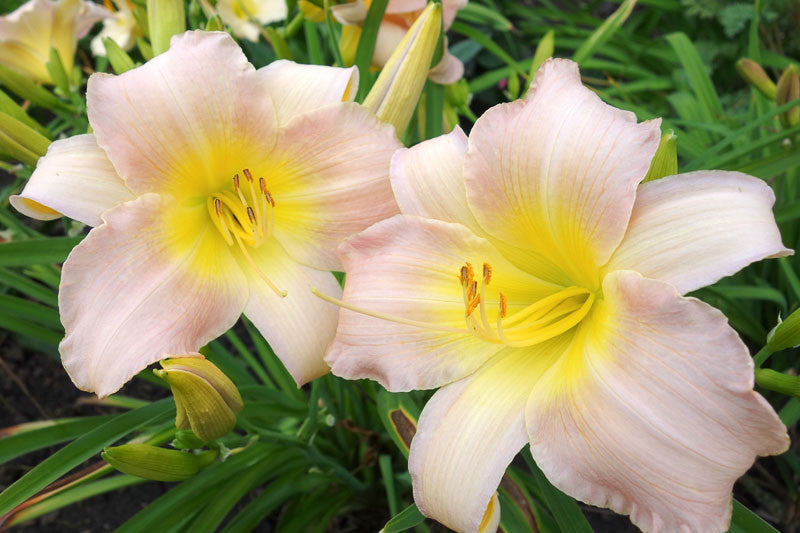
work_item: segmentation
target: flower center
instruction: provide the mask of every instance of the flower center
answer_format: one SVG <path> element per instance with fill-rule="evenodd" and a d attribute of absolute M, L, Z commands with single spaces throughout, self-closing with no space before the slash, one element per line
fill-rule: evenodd
<path fill-rule="evenodd" d="M 249 169 L 245 168 L 242 172 L 245 178 L 245 184 L 240 183 L 239 173 L 233 176 L 233 190 L 224 190 L 207 198 L 207 208 L 212 221 L 226 243 L 230 246 L 237 245 L 245 258 L 251 266 L 276 294 L 285 297 L 287 292 L 278 288 L 261 270 L 248 252 L 248 248 L 257 249 L 271 236 L 274 224 L 274 215 L 275 201 L 266 186 L 264 178 L 260 177 L 255 182 Z"/>
<path fill-rule="evenodd" d="M 484 263 L 480 283 L 475 279 L 474 270 L 470 263 L 466 263 L 460 270 L 460 277 L 465 308 L 465 319 L 467 328 L 478 337 L 491 343 L 500 343 L 513 347 L 524 347 L 543 342 L 564 333 L 579 323 L 588 313 L 595 299 L 594 294 L 584 288 L 576 286 L 569 287 L 535 302 L 509 316 L 507 299 L 503 293 L 499 293 L 499 311 L 494 326 L 488 322 L 486 308 L 486 288 L 492 279 L 492 268 L 488 263 Z"/>

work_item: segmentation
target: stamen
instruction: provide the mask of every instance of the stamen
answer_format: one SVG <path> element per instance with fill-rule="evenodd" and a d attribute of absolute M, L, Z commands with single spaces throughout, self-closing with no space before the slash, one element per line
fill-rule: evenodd
<path fill-rule="evenodd" d="M 467 293 L 467 300 L 471 302 L 475 297 L 477 293 L 477 282 L 472 280 L 472 284 L 471 284 Z"/>
<path fill-rule="evenodd" d="M 490 282 L 492 274 L 492 268 L 488 263 L 484 263 L 483 266 L 483 283 L 487 286 Z"/>
<path fill-rule="evenodd" d="M 470 281 L 468 275 L 468 269 L 466 265 L 461 267 L 460 275 L 461 285 L 464 287 L 468 286 L 468 285 Z"/>
<path fill-rule="evenodd" d="M 238 173 L 233 175 L 233 180 L 234 189 L 237 193 L 239 189 L 239 177 Z"/>
<path fill-rule="evenodd" d="M 248 168 L 244 168 L 246 169 L 243 169 L 243 173 L 248 182 L 253 182 L 253 179 L 250 171 Z"/>
<path fill-rule="evenodd" d="M 505 294 L 501 292 L 499 293 L 500 301 L 500 313 L 499 318 L 505 318 L 507 315 L 507 302 Z"/>
<path fill-rule="evenodd" d="M 259 177 L 259 185 L 260 191 L 263 195 L 265 193 L 266 189 L 265 182 L 263 177 Z"/>
<path fill-rule="evenodd" d="M 256 221 L 256 216 L 253 210 L 250 206 L 249 207 L 248 205 L 247 210 L 248 217 L 251 222 L 251 223 L 255 225 Z"/>
<path fill-rule="evenodd" d="M 241 239 L 238 234 L 234 233 L 239 247 L 247 261 L 254 270 L 261 278 L 275 293 L 277 295 L 282 298 L 287 296 L 287 291 L 279 289 L 263 272 L 257 265 L 248 252 Z"/>
<path fill-rule="evenodd" d="M 476 308 L 481 301 L 481 299 L 480 295 L 477 295 L 470 303 L 467 307 L 466 312 L 466 316 L 469 317 Z"/>
<path fill-rule="evenodd" d="M 469 335 L 471 331 L 464 329 L 440 325 L 433 325 L 428 322 L 418 321 L 386 314 L 350 304 L 320 292 L 317 288 L 312 288 L 311 291 L 314 295 L 328 302 L 349 310 L 372 317 L 410 326 L 430 330 Z"/>
<path fill-rule="evenodd" d="M 219 198 L 214 198 L 214 203 L 215 211 L 217 215 L 221 215 L 221 200 L 220 202 Z"/>

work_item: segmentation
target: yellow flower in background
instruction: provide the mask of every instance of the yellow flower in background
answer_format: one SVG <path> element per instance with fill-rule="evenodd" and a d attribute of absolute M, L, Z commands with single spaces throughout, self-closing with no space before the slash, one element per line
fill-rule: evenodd
<path fill-rule="evenodd" d="M 109 0 L 105 0 L 105 5 L 112 14 L 103 20 L 103 26 L 101 31 L 91 40 L 91 51 L 94 56 L 106 56 L 106 51 L 103 42 L 103 38 L 110 38 L 121 48 L 126 51 L 130 50 L 134 45 L 142 33 L 132 13 L 132 5 L 129 0 L 114 0 L 113 6 Z"/>
<path fill-rule="evenodd" d="M 380 222 L 340 246 L 347 277 L 343 301 L 317 294 L 342 306 L 337 334 L 327 356 L 334 374 L 350 379 L 372 378 L 393 392 L 440 387 L 422 411 L 408 457 L 415 501 L 422 513 L 457 531 L 472 532 L 497 519 L 493 496 L 509 463 L 526 443 L 539 467 L 556 487 L 581 501 L 629 515 L 645 531 L 725 531 L 730 520 L 732 484 L 752 465 L 756 455 L 781 454 L 789 445 L 786 428 L 768 403 L 753 390 L 753 361 L 747 348 L 719 310 L 685 294 L 712 283 L 760 259 L 787 255 L 772 212 L 774 192 L 761 180 L 737 172 L 703 171 L 674 175 L 642 183 L 660 140 L 660 120 L 637 123 L 634 114 L 608 106 L 582 84 L 576 62 L 549 59 L 541 66 L 525 99 L 492 107 L 474 125 L 468 138 L 460 129 L 394 154 L 390 178 L 402 214 Z"/>
<path fill-rule="evenodd" d="M 322 357 L 335 332 L 338 310 L 312 295 L 312 285 L 340 294 L 339 284 L 329 270 L 343 270 L 334 248 L 343 239 L 398 211 L 388 180 L 390 157 L 400 145 L 391 128 L 353 100 L 358 83 L 357 70 L 277 61 L 256 72 L 228 33 L 192 31 L 173 37 L 170 49 L 142 66 L 118 75 L 96 74 L 89 78 L 87 93 L 88 118 L 94 133 L 54 141 L 21 194 L 10 199 L 18 210 L 35 218 L 52 219 L 64 214 L 94 227 L 63 264 L 58 306 L 66 335 L 59 348 L 65 368 L 77 387 L 106 397 L 146 366 L 171 355 L 192 353 L 230 328 L 243 312 L 257 327 L 299 385 L 329 371 Z"/>
<path fill-rule="evenodd" d="M 101 6 L 92 2 L 81 0 L 30 0 L 13 12 L 0 18 L 0 64 L 7 66 L 37 81 L 45 83 L 53 83 L 45 65 L 49 62 L 51 46 L 57 50 L 67 75 L 72 71 L 78 39 L 86 35 L 95 23 L 109 16 L 109 12 Z"/>
<path fill-rule="evenodd" d="M 372 61 L 374 67 L 382 68 L 402 41 L 406 33 L 427 6 L 427 0 L 389 0 L 376 40 Z M 363 24 L 372 0 L 354 0 L 347 3 L 331 6 L 331 14 L 344 26 L 340 44 L 345 64 L 352 64 Z M 430 70 L 429 79 L 440 84 L 450 84 L 463 77 L 464 67 L 460 60 L 451 54 L 446 46 L 441 61 Z M 444 30 L 449 29 L 453 22 L 458 11 L 467 4 L 467 0 L 443 0 L 441 4 Z"/>
<path fill-rule="evenodd" d="M 229 27 L 234 35 L 239 38 L 257 42 L 261 33 L 260 29 L 262 25 L 286 19 L 287 14 L 287 6 L 285 0 L 218 0 L 216 8 L 223 23 Z"/>

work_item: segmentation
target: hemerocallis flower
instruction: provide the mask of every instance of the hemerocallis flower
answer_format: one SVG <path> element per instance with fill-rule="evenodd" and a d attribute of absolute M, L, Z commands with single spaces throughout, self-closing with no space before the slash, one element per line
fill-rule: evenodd
<path fill-rule="evenodd" d="M 52 83 L 46 64 L 50 61 L 50 51 L 52 46 L 57 50 L 65 70 L 69 74 L 73 68 L 78 39 L 86 35 L 94 24 L 110 14 L 102 7 L 92 2 L 81 0 L 30 0 L 13 12 L 0 18 L 0 63 L 21 73 L 36 81 Z"/>
<path fill-rule="evenodd" d="M 285 19 L 288 14 L 286 0 L 218 0 L 216 8 L 223 23 L 229 27 L 234 35 L 239 38 L 257 42 L 261 34 L 260 29 L 263 25 Z"/>
<path fill-rule="evenodd" d="M 111 13 L 111 16 L 103 20 L 103 26 L 101 31 L 91 40 L 91 51 L 94 56 L 106 56 L 106 50 L 102 40 L 107 37 L 111 39 L 121 48 L 126 51 L 131 49 L 142 34 L 137 22 L 133 16 L 132 7 L 130 0 L 115 0 L 113 6 L 110 0 L 105 0 L 105 4 Z M 113 9 L 115 4 L 117 10 Z"/>
<path fill-rule="evenodd" d="M 732 484 L 751 466 L 756 455 L 781 454 L 789 445 L 786 429 L 768 403 L 753 390 L 753 362 L 746 347 L 719 311 L 687 294 L 763 258 L 787 255 L 771 211 L 774 193 L 763 181 L 737 172 L 703 171 L 671 176 L 641 184 L 659 141 L 659 120 L 637 123 L 634 114 L 611 107 L 582 85 L 576 63 L 549 59 L 540 69 L 526 99 L 490 108 L 475 124 L 468 139 L 459 129 L 395 154 L 390 177 L 401 212 L 352 238 L 340 247 L 347 278 L 337 334 L 328 356 L 334 374 L 347 378 L 373 378 L 393 392 L 441 387 L 423 409 L 408 460 L 416 502 L 423 513 L 458 531 L 477 531 L 508 463 L 527 442 L 538 465 L 557 488 L 582 501 L 630 515 L 633 522 L 645 531 L 724 531 L 730 521 Z"/>
<path fill-rule="evenodd" d="M 389 0 L 379 28 L 372 59 L 372 66 L 380 68 L 384 66 L 403 39 L 406 33 L 428 4 L 427 0 Z M 344 25 L 340 46 L 346 62 L 352 62 L 361 32 L 361 28 L 372 0 L 354 0 L 347 3 L 331 6 L 331 12 L 340 23 Z M 463 76 L 464 68 L 463 64 L 445 48 L 441 61 L 430 70 L 429 78 L 436 83 L 445 84 L 454 83 Z M 441 0 L 444 31 L 450 28 L 459 10 L 466 6 L 468 0 Z"/>
<path fill-rule="evenodd" d="M 188 32 L 173 38 L 171 49 L 142 66 L 119 75 L 96 74 L 89 78 L 87 96 L 89 122 L 95 132 L 54 142 L 21 194 L 11 200 L 16 209 L 35 218 L 51 219 L 63 214 L 94 227 L 64 263 L 58 303 L 66 335 L 60 346 L 63 364 L 77 387 L 105 396 L 115 391 L 141 369 L 172 354 L 192 353 L 231 327 L 242 312 L 257 326 L 299 385 L 328 371 L 322 355 L 335 333 L 337 312 L 311 294 L 310 287 L 319 284 L 336 294 L 340 286 L 329 270 L 342 270 L 333 246 L 347 236 L 398 211 L 388 180 L 389 159 L 399 145 L 392 128 L 351 100 L 358 84 L 357 71 L 278 61 L 256 72 L 230 36 L 222 32 Z"/>

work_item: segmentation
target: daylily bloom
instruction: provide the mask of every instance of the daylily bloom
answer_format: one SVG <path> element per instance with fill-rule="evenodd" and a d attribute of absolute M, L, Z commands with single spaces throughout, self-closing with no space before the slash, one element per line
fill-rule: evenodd
<path fill-rule="evenodd" d="M 737 172 L 703 171 L 671 176 L 640 184 L 659 142 L 659 120 L 637 123 L 634 114 L 608 106 L 581 84 L 577 64 L 566 60 L 547 60 L 525 99 L 491 108 L 475 124 L 468 139 L 460 130 L 397 152 L 392 161 L 391 181 L 402 214 L 381 222 L 345 242 L 340 249 L 347 276 L 337 335 L 327 357 L 335 374 L 347 378 L 373 378 L 393 392 L 441 387 L 423 409 L 408 460 L 415 497 L 421 512 L 458 531 L 476 531 L 508 463 L 527 442 L 539 467 L 556 487 L 582 501 L 630 515 L 636 525 L 647 531 L 724 531 L 730 521 L 732 484 L 751 466 L 756 455 L 781 454 L 789 445 L 786 429 L 768 403 L 753 390 L 753 362 L 746 347 L 718 310 L 685 294 L 733 273 L 754 261 L 793 253 L 783 246 L 771 211 L 774 193 L 763 181 Z"/>
<path fill-rule="evenodd" d="M 172 39 L 171 49 L 142 66 L 118 76 L 97 73 L 89 78 L 87 96 L 89 122 L 95 132 L 54 142 L 13 205 L 27 215 L 48 220 L 63 214 L 94 227 L 64 263 L 58 303 L 66 335 L 60 346 L 63 364 L 77 387 L 105 396 L 115 391 L 141 369 L 172 354 L 192 353 L 231 327 L 242 312 L 257 326 L 299 385 L 328 371 L 322 356 L 335 332 L 337 312 L 311 294 L 310 287 L 319 284 L 335 294 L 340 286 L 330 271 L 342 269 L 333 247 L 345 237 L 397 212 L 388 177 L 390 156 L 400 146 L 391 127 L 351 100 L 358 82 L 357 71 L 279 61 L 256 72 L 228 33 L 187 32 Z"/>
<path fill-rule="evenodd" d="M 427 0 L 389 0 L 384 16 L 379 28 L 372 59 L 372 66 L 380 68 L 385 65 L 409 29 L 427 4 Z M 355 0 L 347 3 L 331 6 L 331 12 L 337 21 L 344 25 L 340 46 L 346 62 L 352 62 L 360 35 L 362 25 L 366 17 L 371 0 Z M 441 60 L 429 73 L 429 78 L 436 83 L 445 84 L 453 83 L 463 76 L 464 67 L 460 60 L 450 53 L 446 46 Z M 468 0 L 441 0 L 444 31 L 450 28 L 459 10 L 466 6 Z"/>
<path fill-rule="evenodd" d="M 85 0 L 30 0 L 13 12 L 0 18 L 0 63 L 9 67 L 37 81 L 45 83 L 53 83 L 45 65 L 49 62 L 51 46 L 57 50 L 65 70 L 69 74 L 73 68 L 78 39 L 86 35 L 94 24 L 110 14 L 100 5 Z"/>
<path fill-rule="evenodd" d="M 103 29 L 91 40 L 91 51 L 94 56 L 106 56 L 106 50 L 102 40 L 107 37 L 110 38 L 125 51 L 130 50 L 135 44 L 137 39 L 142 33 L 133 15 L 130 0 L 115 0 L 116 10 L 113 9 L 110 0 L 105 1 L 106 6 L 112 14 L 111 16 L 103 20 Z"/>
<path fill-rule="evenodd" d="M 257 42 L 261 34 L 260 27 L 269 23 L 284 20 L 287 15 L 287 6 L 285 0 L 219 0 L 216 5 L 217 10 L 221 19 L 231 30 L 236 37 Z"/>

